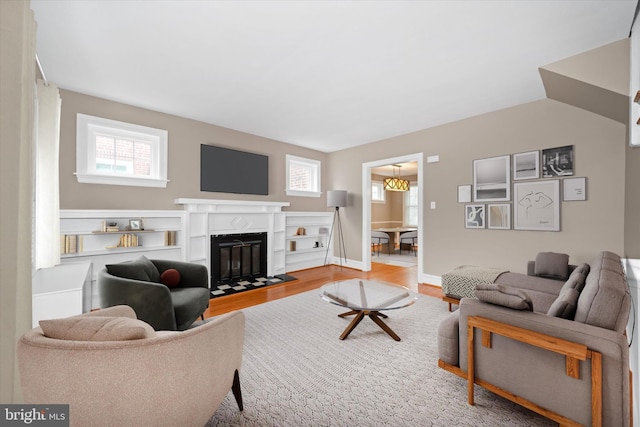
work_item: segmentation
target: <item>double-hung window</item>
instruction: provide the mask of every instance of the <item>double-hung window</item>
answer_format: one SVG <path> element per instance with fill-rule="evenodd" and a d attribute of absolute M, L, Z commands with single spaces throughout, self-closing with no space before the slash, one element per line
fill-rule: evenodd
<path fill-rule="evenodd" d="M 379 181 L 372 181 L 371 186 L 371 198 L 372 202 L 380 203 L 384 203 L 386 199 L 385 198 L 385 191 L 383 187 L 383 183 Z"/>
<path fill-rule="evenodd" d="M 404 193 L 403 225 L 406 227 L 418 227 L 418 190 L 417 183 L 411 181 L 409 190 Z"/>
<path fill-rule="evenodd" d="M 117 121 L 77 113 L 77 142 L 76 146 L 77 154 L 77 178 L 79 182 L 86 183 L 155 187 L 166 187 L 167 181 L 167 155 L 168 131 Z"/>
<path fill-rule="evenodd" d="M 321 193 L 321 161 L 309 159 L 286 154 L 286 194 L 290 196 L 320 197 Z"/>

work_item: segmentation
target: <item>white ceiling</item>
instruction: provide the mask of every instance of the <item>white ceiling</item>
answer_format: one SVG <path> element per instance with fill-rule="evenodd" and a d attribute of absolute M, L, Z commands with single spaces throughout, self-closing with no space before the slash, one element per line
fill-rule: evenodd
<path fill-rule="evenodd" d="M 545 97 L 537 67 L 628 37 L 637 0 L 561 1 L 554 0 L 466 1 L 124 1 L 31 0 L 37 23 L 37 52 L 48 80 L 69 90 L 181 116 L 329 153 L 461 119 Z"/>

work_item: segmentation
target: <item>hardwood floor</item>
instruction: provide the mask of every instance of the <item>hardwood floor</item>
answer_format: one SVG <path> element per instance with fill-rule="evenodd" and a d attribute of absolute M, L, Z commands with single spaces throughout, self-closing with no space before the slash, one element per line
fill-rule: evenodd
<path fill-rule="evenodd" d="M 372 270 L 367 272 L 331 265 L 289 273 L 298 279 L 297 280 L 237 294 L 211 299 L 209 307 L 204 314 L 206 318 L 245 308 L 281 298 L 316 289 L 328 282 L 353 278 L 360 278 L 373 279 L 402 285 L 422 294 L 438 298 L 444 297 L 440 287 L 427 284 L 420 284 L 416 283 L 417 267 L 399 267 L 387 264 L 372 263 Z"/>

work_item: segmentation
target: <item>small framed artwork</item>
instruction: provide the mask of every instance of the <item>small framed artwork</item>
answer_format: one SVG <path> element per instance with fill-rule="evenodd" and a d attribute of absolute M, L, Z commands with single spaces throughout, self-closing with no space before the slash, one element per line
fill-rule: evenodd
<path fill-rule="evenodd" d="M 458 203 L 467 203 L 471 202 L 471 185 L 462 185 L 458 186 Z"/>
<path fill-rule="evenodd" d="M 487 204 L 487 223 L 489 229 L 503 229 L 507 230 L 511 229 L 511 204 Z"/>
<path fill-rule="evenodd" d="M 559 180 L 546 180 L 544 181 L 534 181 L 514 183 L 514 229 L 519 230 L 556 231 L 560 231 L 560 199 Z"/>
<path fill-rule="evenodd" d="M 580 177 L 578 178 L 566 178 L 562 181 L 563 183 L 563 201 L 582 201 L 586 200 L 586 177 Z"/>
<path fill-rule="evenodd" d="M 129 229 L 132 230 L 141 230 L 142 228 L 142 221 L 139 219 L 133 219 L 129 220 Z"/>
<path fill-rule="evenodd" d="M 573 145 L 548 149 L 544 149 L 542 152 L 542 157 L 543 177 L 546 178 L 561 176 L 570 176 L 574 174 L 574 162 Z"/>
<path fill-rule="evenodd" d="M 470 204 L 465 206 L 465 228 L 478 228 L 485 229 L 485 204 Z"/>
<path fill-rule="evenodd" d="M 473 163 L 473 186 L 474 202 L 495 201 L 510 201 L 510 180 L 511 176 L 510 165 L 510 155 L 476 160 Z"/>
<path fill-rule="evenodd" d="M 540 177 L 540 168 L 539 163 L 540 153 L 538 150 L 529 152 L 513 154 L 513 177 L 514 181 L 518 180 L 537 179 Z"/>

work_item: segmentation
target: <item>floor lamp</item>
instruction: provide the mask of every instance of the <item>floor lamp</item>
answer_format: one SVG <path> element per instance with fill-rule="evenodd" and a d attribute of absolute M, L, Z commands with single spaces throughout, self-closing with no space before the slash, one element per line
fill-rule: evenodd
<path fill-rule="evenodd" d="M 345 265 L 347 259 L 339 211 L 340 207 L 347 207 L 347 191 L 341 190 L 332 190 L 327 192 L 327 207 L 335 207 L 334 217 L 332 224 L 325 257 L 325 266 L 327 262 L 331 239 L 335 228 L 336 230 L 336 238 L 339 250 L 340 262 L 341 269 L 344 262 L 342 262 L 344 256 Z"/>

